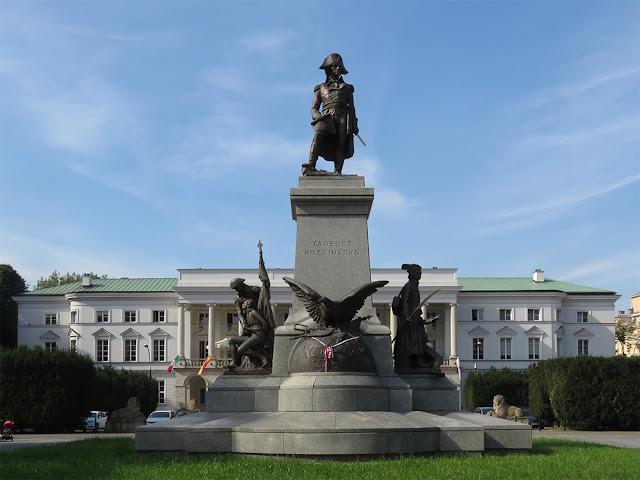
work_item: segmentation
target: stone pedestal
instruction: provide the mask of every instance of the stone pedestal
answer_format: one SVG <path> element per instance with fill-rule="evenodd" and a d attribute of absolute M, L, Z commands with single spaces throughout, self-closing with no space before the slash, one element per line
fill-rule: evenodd
<path fill-rule="evenodd" d="M 295 279 L 309 286 L 322 295 L 333 300 L 338 300 L 351 291 L 371 281 L 367 222 L 374 196 L 374 190 L 365 186 L 364 177 L 344 175 L 340 176 L 315 176 L 299 177 L 299 185 L 290 192 L 292 217 L 297 223 L 295 270 Z M 389 329 L 381 324 L 369 297 L 357 316 L 371 317 L 361 325 L 364 341 L 374 356 L 377 374 L 393 374 L 390 334 Z M 290 356 L 295 343 L 294 338 L 302 333 L 295 329 L 295 325 L 306 325 L 312 321 L 301 302 L 295 296 L 285 325 L 276 329 L 273 369 L 274 375 L 288 375 Z"/>

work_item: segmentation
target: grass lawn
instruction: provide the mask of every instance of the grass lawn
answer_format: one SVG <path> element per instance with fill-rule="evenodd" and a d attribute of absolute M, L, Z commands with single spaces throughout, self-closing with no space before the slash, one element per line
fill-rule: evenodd
<path fill-rule="evenodd" d="M 538 479 L 630 479 L 638 474 L 639 451 L 596 444 L 553 439 L 534 439 L 531 455 L 517 455 L 473 457 L 439 457 L 417 458 L 407 457 L 397 459 L 353 462 L 316 461 L 291 458 L 250 458 L 231 456 L 191 456 L 160 453 L 136 453 L 132 438 L 92 439 L 41 447 L 24 448 L 0 453 L 0 476 L 1 480 L 18 479 L 161 479 L 165 480 L 206 479 L 305 479 L 386 479 L 483 479 L 498 480 L 515 478 Z"/>

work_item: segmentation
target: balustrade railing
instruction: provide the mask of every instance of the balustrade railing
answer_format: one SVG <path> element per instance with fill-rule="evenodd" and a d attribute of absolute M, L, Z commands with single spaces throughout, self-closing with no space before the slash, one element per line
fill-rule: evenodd
<path fill-rule="evenodd" d="M 205 359 L 184 359 L 176 364 L 176 368 L 201 368 L 205 361 Z M 230 366 L 233 360 L 230 359 L 211 359 L 207 367 L 208 368 L 226 368 Z"/>

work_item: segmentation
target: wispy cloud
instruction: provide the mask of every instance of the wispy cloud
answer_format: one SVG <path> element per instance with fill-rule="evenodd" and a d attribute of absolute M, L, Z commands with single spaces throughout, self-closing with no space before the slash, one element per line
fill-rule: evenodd
<path fill-rule="evenodd" d="M 552 212 L 558 209 L 566 208 L 578 203 L 583 202 L 616 190 L 640 181 L 640 174 L 636 174 L 600 188 L 600 189 L 587 193 L 583 193 L 562 197 L 557 197 L 550 201 L 525 207 L 517 208 L 497 213 L 491 216 L 493 220 L 497 220 L 517 216 L 529 216 L 537 213 L 548 212 Z"/>
<path fill-rule="evenodd" d="M 640 65 L 627 68 L 612 72 L 606 72 L 579 82 L 554 87 L 540 92 L 531 99 L 525 102 L 523 107 L 528 108 L 537 108 L 551 103 L 576 97 L 609 83 L 629 77 L 640 74 Z"/>
<path fill-rule="evenodd" d="M 594 127 L 568 133 L 556 134 L 538 135 L 525 138 L 522 142 L 524 146 L 533 147 L 552 147 L 562 145 L 574 145 L 597 141 L 602 136 L 614 134 L 630 130 L 634 136 L 640 136 L 640 118 L 634 118 L 630 119 L 625 119 Z"/>
<path fill-rule="evenodd" d="M 252 32 L 241 38 L 239 42 L 242 47 L 248 51 L 272 55 L 282 53 L 282 51 L 291 45 L 291 43 L 299 39 L 300 35 L 294 31 L 288 30 L 283 31 L 262 31 Z"/>

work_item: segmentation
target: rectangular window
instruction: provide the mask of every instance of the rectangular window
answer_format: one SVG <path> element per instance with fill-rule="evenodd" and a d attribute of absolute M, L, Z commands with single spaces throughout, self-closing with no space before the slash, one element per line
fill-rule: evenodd
<path fill-rule="evenodd" d="M 500 321 L 511 321 L 512 319 L 512 309 L 500 309 L 499 311 L 499 315 Z"/>
<path fill-rule="evenodd" d="M 474 338 L 473 341 L 473 359 L 476 360 L 482 360 L 484 357 L 484 339 L 482 338 Z"/>
<path fill-rule="evenodd" d="M 158 340 L 153 340 L 153 361 L 158 362 L 165 362 L 165 339 L 160 339 Z"/>
<path fill-rule="evenodd" d="M 57 349 L 57 345 L 56 342 L 45 342 L 45 350 L 49 351 L 53 351 Z"/>
<path fill-rule="evenodd" d="M 580 356 L 584 356 L 589 355 L 589 340 L 587 339 L 579 339 L 578 342 L 578 355 Z"/>
<path fill-rule="evenodd" d="M 99 323 L 105 323 L 109 322 L 109 311 L 96 311 L 96 322 Z"/>
<path fill-rule="evenodd" d="M 502 360 L 511 359 L 511 338 L 500 338 L 500 357 Z"/>
<path fill-rule="evenodd" d="M 540 319 L 540 309 L 528 309 L 528 321 L 539 321 Z"/>
<path fill-rule="evenodd" d="M 200 402 L 201 404 L 205 404 L 206 402 L 206 390 L 205 388 L 201 388 L 200 391 Z"/>
<path fill-rule="evenodd" d="M 556 321 L 561 321 L 561 311 L 562 313 L 561 309 L 556 309 Z"/>
<path fill-rule="evenodd" d="M 105 339 L 106 340 L 96 340 L 96 362 L 109 362 L 109 340 Z"/>
<path fill-rule="evenodd" d="M 152 322 L 157 323 L 165 322 L 165 311 L 161 310 L 154 310 L 152 313 Z"/>
<path fill-rule="evenodd" d="M 166 381 L 164 380 L 158 380 L 158 403 L 161 404 L 165 404 L 166 402 Z"/>
<path fill-rule="evenodd" d="M 200 313 L 199 316 L 199 325 L 208 325 L 208 313 Z"/>
<path fill-rule="evenodd" d="M 137 339 L 125 339 L 124 344 L 124 362 L 137 362 Z"/>
<path fill-rule="evenodd" d="M 124 322 L 136 322 L 137 316 L 137 312 L 135 311 L 124 311 Z"/>
<path fill-rule="evenodd" d="M 588 319 L 588 312 L 584 311 L 581 311 L 577 312 L 577 322 L 580 323 L 587 323 Z"/>
<path fill-rule="evenodd" d="M 227 327 L 229 330 L 234 326 L 232 325 L 236 325 L 239 323 L 239 319 L 237 313 L 227 313 Z"/>
<path fill-rule="evenodd" d="M 540 339 L 538 338 L 529 338 L 528 341 L 529 355 L 529 359 L 532 360 L 536 360 L 540 358 Z"/>
<path fill-rule="evenodd" d="M 75 339 L 71 339 L 70 342 L 70 349 L 72 350 L 76 350 L 77 346 L 77 340 Z"/>
<path fill-rule="evenodd" d="M 563 339 L 561 338 L 557 338 L 557 357 L 559 358 L 563 356 Z"/>
<path fill-rule="evenodd" d="M 484 317 L 484 309 L 472 309 L 472 321 L 483 321 Z"/>
<path fill-rule="evenodd" d="M 56 325 L 57 323 L 57 313 L 46 313 L 45 316 L 45 324 L 48 325 Z"/>
<path fill-rule="evenodd" d="M 205 341 L 201 340 L 200 342 L 199 340 L 199 358 L 201 359 L 205 359 L 207 355 L 206 347 L 207 345 L 207 341 Z"/>
<path fill-rule="evenodd" d="M 78 319 L 78 312 L 76 311 L 71 311 L 71 317 L 70 322 L 73 323 L 77 323 Z"/>

